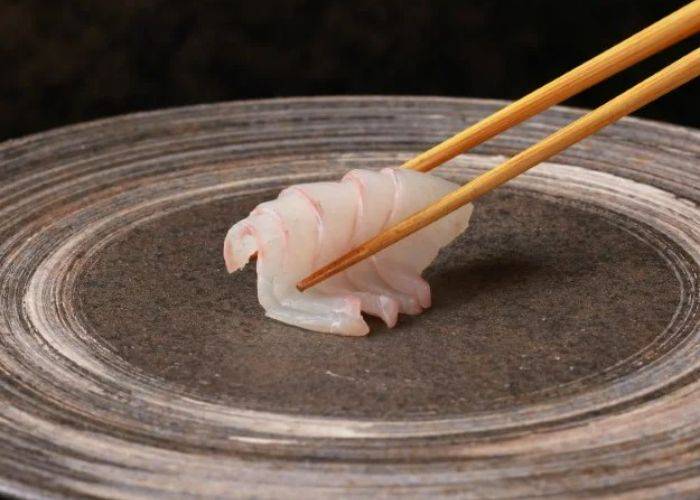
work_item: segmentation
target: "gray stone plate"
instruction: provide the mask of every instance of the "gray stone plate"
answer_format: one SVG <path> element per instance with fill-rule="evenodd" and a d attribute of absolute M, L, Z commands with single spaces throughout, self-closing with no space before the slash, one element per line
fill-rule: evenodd
<path fill-rule="evenodd" d="M 125 116 L 48 132 L 0 144 L 0 492 L 26 496 L 102 496 L 115 497 L 194 496 L 285 497 L 458 495 L 468 497 L 626 494 L 634 497 L 700 493 L 700 158 L 700 132 L 636 119 L 623 120 L 477 202 L 470 230 L 442 253 L 425 275 L 433 288 L 434 306 L 419 317 L 403 316 L 392 331 L 370 318 L 371 335 L 358 339 L 311 333 L 267 319 L 256 300 L 254 268 L 227 276 L 221 256 L 222 238 L 229 226 L 288 184 L 338 178 L 348 169 L 393 166 L 504 105 L 500 102 L 467 99 L 362 97 L 287 99 L 209 105 Z M 439 168 L 434 173 L 462 183 L 581 115 L 580 111 L 558 107 Z"/>

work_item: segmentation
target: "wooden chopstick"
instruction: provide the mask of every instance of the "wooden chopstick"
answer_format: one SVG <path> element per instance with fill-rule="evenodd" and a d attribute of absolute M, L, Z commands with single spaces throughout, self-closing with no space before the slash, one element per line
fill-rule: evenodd
<path fill-rule="evenodd" d="M 700 0 L 696 0 L 683 7 L 616 45 L 486 118 L 404 163 L 402 167 L 425 172 L 434 168 L 454 157 L 550 107 L 567 99 L 646 58 L 700 31 Z"/>
<path fill-rule="evenodd" d="M 420 211 L 364 243 L 358 247 L 303 279 L 297 286 L 299 290 L 303 291 L 387 247 L 485 194 L 548 158 L 554 155 L 604 127 L 700 75 L 700 47 L 635 86 L 496 167 L 477 177 L 465 185 L 444 197 L 425 209 Z"/>

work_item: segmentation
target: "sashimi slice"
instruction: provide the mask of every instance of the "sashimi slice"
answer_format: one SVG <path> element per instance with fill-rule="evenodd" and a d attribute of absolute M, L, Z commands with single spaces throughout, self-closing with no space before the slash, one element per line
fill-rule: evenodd
<path fill-rule="evenodd" d="M 361 312 L 378 316 L 390 327 L 396 325 L 399 313 L 418 314 L 431 305 L 430 287 L 420 275 L 436 256 L 439 250 L 466 229 L 472 210 L 471 206 L 464 207 L 379 253 L 303 293 L 297 290 L 296 283 L 319 267 L 331 261 L 390 226 L 420 210 L 458 187 L 453 183 L 432 175 L 400 169 L 366 170 L 357 169 L 347 173 L 340 182 L 325 182 L 301 184 L 284 189 L 277 198 L 258 205 L 247 218 L 237 223 L 229 230 L 224 243 L 224 258 L 228 272 L 240 269 L 257 253 L 258 299 L 270 318 L 313 331 L 355 336 L 366 335 L 370 330 Z"/>

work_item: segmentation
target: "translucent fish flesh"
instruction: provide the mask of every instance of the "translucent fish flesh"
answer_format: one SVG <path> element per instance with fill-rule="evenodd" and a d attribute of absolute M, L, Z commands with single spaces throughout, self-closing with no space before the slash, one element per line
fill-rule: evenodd
<path fill-rule="evenodd" d="M 224 244 L 224 259 L 229 273 L 241 269 L 256 254 L 258 300 L 270 318 L 309 330 L 351 336 L 367 335 L 369 328 L 362 316 L 363 312 L 379 317 L 391 328 L 396 324 L 399 313 L 416 315 L 431 305 L 430 286 L 420 275 L 437 255 L 440 248 L 448 244 L 466 229 L 472 212 L 472 205 L 465 206 L 364 261 L 302 293 L 295 286 L 299 280 L 375 235 L 425 207 L 459 186 L 436 176 L 405 169 L 386 169 L 380 171 L 351 170 L 338 182 L 322 182 L 294 185 L 282 191 L 277 199 L 259 204 L 245 219 L 236 223 L 227 233 Z"/>

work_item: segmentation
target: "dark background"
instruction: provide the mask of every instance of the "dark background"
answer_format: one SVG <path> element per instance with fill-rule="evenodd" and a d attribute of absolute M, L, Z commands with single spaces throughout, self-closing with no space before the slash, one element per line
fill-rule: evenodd
<path fill-rule="evenodd" d="M 507 98 L 518 97 L 685 4 L 685 0 L 557 0 L 479 1 L 402 0 L 310 1 L 305 0 L 225 2 L 191 1 L 0 0 L 0 140 L 65 124 L 132 111 L 214 101 L 279 96 L 333 94 L 421 94 Z M 600 103 L 698 45 L 697 36 L 569 101 L 572 105 L 590 107 Z M 695 81 L 636 114 L 691 126 L 700 126 L 699 84 Z"/>

